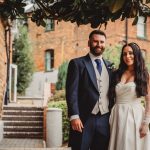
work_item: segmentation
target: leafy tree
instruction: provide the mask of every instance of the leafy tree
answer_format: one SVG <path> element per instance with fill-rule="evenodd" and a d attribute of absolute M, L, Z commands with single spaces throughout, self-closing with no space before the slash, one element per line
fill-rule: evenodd
<path fill-rule="evenodd" d="M 118 67 L 120 61 L 120 57 L 122 45 L 121 44 L 117 44 L 113 46 L 111 45 L 106 47 L 104 54 L 103 53 L 104 58 L 112 62 L 113 64 L 114 62 L 115 68 L 119 68 Z"/>
<path fill-rule="evenodd" d="M 58 80 L 56 84 L 56 88 L 57 90 L 61 90 L 65 88 L 66 79 L 68 64 L 67 60 L 66 62 L 65 62 L 59 67 L 58 74 Z"/>
<path fill-rule="evenodd" d="M 95 28 L 103 24 L 107 25 L 108 20 L 109 21 L 114 21 L 118 19 L 124 20 L 126 18 L 135 18 L 132 24 L 136 24 L 138 20 L 138 17 L 141 16 L 145 17 L 145 21 L 146 21 L 148 16 L 150 16 L 150 9 L 148 3 L 150 3 L 150 0 L 96 0 L 34 0 L 34 3 L 31 20 L 37 24 L 38 26 L 41 25 L 45 26 L 45 20 L 48 18 L 54 18 L 55 20 L 62 21 L 60 20 L 75 22 L 79 25 L 84 24 L 91 24 L 91 28 Z M 6 20 L 9 18 L 12 20 L 19 16 L 25 16 L 24 9 L 27 0 L 0 0 L 0 17 Z"/>
<path fill-rule="evenodd" d="M 149 61 L 148 57 L 145 58 L 146 62 L 146 66 L 147 66 L 149 73 L 150 71 L 150 59 Z"/>
<path fill-rule="evenodd" d="M 22 26 L 20 27 L 19 28 L 19 34 L 18 38 L 17 35 L 14 40 L 14 49 L 12 60 L 13 58 L 13 63 L 17 65 L 18 67 L 17 82 L 18 80 L 17 87 L 17 91 L 19 94 L 23 94 L 28 86 L 32 78 L 33 70 L 33 62 L 31 49 L 28 37 L 27 31 L 27 27 L 26 26 Z"/>

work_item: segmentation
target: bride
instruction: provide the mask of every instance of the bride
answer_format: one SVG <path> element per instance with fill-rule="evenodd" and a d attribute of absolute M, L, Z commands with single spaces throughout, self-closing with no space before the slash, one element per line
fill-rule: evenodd
<path fill-rule="evenodd" d="M 148 72 L 145 66 L 145 64 L 140 47 L 135 43 L 130 43 L 123 46 L 120 61 L 119 69 L 115 71 L 115 72 L 112 78 L 112 82 L 110 87 L 109 94 L 110 99 L 115 101 L 115 104 L 112 109 L 110 119 L 110 131 L 111 133 L 109 146 L 109 150 L 150 150 L 150 134 L 149 130 L 150 116 L 150 81 Z M 141 102 L 144 96 L 145 108 Z"/>

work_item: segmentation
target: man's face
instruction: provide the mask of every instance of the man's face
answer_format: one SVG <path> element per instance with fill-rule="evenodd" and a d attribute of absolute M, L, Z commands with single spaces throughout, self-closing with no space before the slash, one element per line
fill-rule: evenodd
<path fill-rule="evenodd" d="M 89 38 L 88 45 L 90 49 L 90 52 L 95 56 L 99 56 L 104 52 L 105 48 L 106 39 L 104 35 L 94 34 L 93 35 L 90 39 Z"/>

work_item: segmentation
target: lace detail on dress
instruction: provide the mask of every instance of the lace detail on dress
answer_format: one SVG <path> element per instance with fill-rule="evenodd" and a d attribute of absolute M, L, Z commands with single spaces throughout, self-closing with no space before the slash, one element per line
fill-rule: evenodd
<path fill-rule="evenodd" d="M 145 114 L 143 122 L 147 124 L 149 124 L 150 122 L 150 95 L 149 93 L 146 97 L 145 95 Z"/>

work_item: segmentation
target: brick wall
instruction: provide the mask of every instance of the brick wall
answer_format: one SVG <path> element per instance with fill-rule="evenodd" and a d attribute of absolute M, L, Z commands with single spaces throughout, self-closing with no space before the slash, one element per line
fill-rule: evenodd
<path fill-rule="evenodd" d="M 78 28 L 76 25 L 69 23 L 59 22 L 61 23 L 55 24 L 55 31 L 47 32 L 44 31 L 46 30 L 42 27 L 36 27 L 36 25 L 30 22 L 29 25 L 29 32 L 33 48 L 33 54 L 36 65 L 38 71 L 40 71 L 44 70 L 44 58 L 45 50 L 50 49 L 54 49 L 54 67 L 56 68 L 65 60 L 69 60 L 70 58 L 77 57 L 83 55 L 88 52 L 87 51 L 88 47 L 87 46 L 87 40 L 88 34 L 90 31 L 89 26 L 84 26 L 84 31 L 83 29 L 82 31 L 83 27 Z"/>
<path fill-rule="evenodd" d="M 6 80 L 6 54 L 5 56 L 6 52 L 5 50 L 4 35 L 4 29 L 0 20 L 0 113 L 1 113 L 3 98 L 4 91 Z"/>
<path fill-rule="evenodd" d="M 150 27 L 149 29 L 150 23 L 150 17 L 148 17 L 146 24 L 146 39 L 142 39 L 137 37 L 137 26 L 133 26 L 132 23 L 133 23 L 133 19 L 128 19 L 128 42 L 134 42 L 138 44 L 141 48 L 141 49 L 145 49 L 146 51 L 146 57 L 149 63 L 150 61 Z M 119 21 L 119 20 L 114 23 L 108 23 L 106 33 L 108 37 L 108 44 L 114 44 L 125 39 L 125 21 Z"/>
<path fill-rule="evenodd" d="M 31 40 L 31 43 L 33 47 L 33 55 L 36 66 L 37 71 L 44 71 L 44 66 L 45 66 L 44 62 L 44 58 L 45 50 L 50 49 L 54 49 L 54 68 L 58 68 L 61 63 L 65 60 L 69 60 L 72 58 L 84 55 L 89 51 L 87 46 L 88 36 L 89 34 L 93 29 L 90 28 L 90 25 L 83 25 L 79 27 L 75 24 L 72 24 L 68 22 L 62 22 L 56 23 L 55 21 L 55 31 L 45 32 L 45 29 L 42 27 L 38 27 L 33 23 L 29 20 L 29 32 Z M 109 22 L 107 26 L 106 31 L 104 25 L 100 28 L 105 31 L 107 36 L 107 44 L 115 44 L 125 39 L 125 21 L 119 21 L 119 20 L 114 23 Z M 149 53 L 150 51 L 149 47 L 150 43 L 150 28 L 148 28 L 149 25 L 150 27 L 150 18 L 148 18 L 146 26 L 147 26 L 147 36 L 147 40 L 139 39 L 137 39 L 136 32 L 136 26 L 132 26 L 133 19 L 128 19 L 128 40 L 129 42 L 133 41 L 138 43 L 142 48 L 147 50 Z"/>

